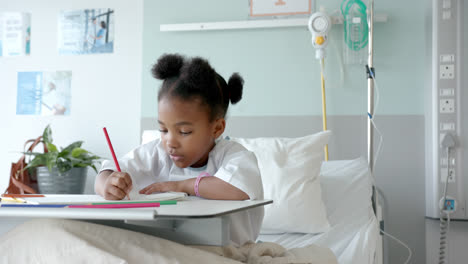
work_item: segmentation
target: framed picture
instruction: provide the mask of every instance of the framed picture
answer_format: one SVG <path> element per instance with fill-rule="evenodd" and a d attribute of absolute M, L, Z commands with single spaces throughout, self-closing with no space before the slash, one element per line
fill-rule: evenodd
<path fill-rule="evenodd" d="M 250 6 L 250 17 L 258 17 L 279 16 L 302 15 L 306 15 L 311 14 L 312 8 L 312 0 L 249 0 Z"/>
<path fill-rule="evenodd" d="M 72 71 L 49 71 L 45 72 L 39 71 L 37 72 L 18 72 L 17 99 L 17 115 L 39 115 L 43 116 L 58 115 L 70 115 L 71 97 L 71 85 Z"/>
<path fill-rule="evenodd" d="M 0 56 L 10 57 L 17 56 L 25 56 L 30 55 L 31 45 L 31 13 L 13 12 L 6 12 L 4 13 L 0 13 Z"/>
<path fill-rule="evenodd" d="M 114 10 L 109 8 L 102 8 L 100 9 L 92 9 L 72 10 L 62 11 L 59 16 L 58 21 L 59 26 L 58 33 L 58 40 L 59 54 L 63 55 L 72 54 L 78 55 L 80 54 L 113 53 L 114 49 L 114 28 L 115 24 L 114 17 Z"/>

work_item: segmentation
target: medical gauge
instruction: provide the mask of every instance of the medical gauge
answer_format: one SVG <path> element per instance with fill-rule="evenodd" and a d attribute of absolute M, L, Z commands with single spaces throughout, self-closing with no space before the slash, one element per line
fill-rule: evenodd
<path fill-rule="evenodd" d="M 323 12 L 317 12 L 312 14 L 309 20 L 308 25 L 309 30 L 312 34 L 312 44 L 316 50 L 316 59 L 320 59 L 324 58 L 325 54 L 324 48 L 328 45 L 328 33 L 331 28 L 332 24 L 331 20 L 329 16 Z"/>

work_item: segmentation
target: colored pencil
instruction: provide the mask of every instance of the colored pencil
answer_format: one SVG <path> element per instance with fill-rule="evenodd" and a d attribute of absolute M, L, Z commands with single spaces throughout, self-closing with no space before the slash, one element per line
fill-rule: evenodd
<path fill-rule="evenodd" d="M 112 202 L 95 202 L 90 204 L 94 205 L 98 205 L 115 204 L 130 204 L 149 203 L 158 203 L 161 205 L 173 205 L 177 204 L 177 200 L 166 200 L 164 201 L 130 201 Z"/>
<path fill-rule="evenodd" d="M 31 204 L 39 204 L 38 202 L 32 201 L 28 201 L 24 199 L 20 198 L 2 197 L 0 197 L 0 202 L 3 203 L 10 203 Z"/>
<path fill-rule="evenodd" d="M 128 204 L 103 204 L 99 205 L 87 204 L 78 205 L 58 204 L 33 204 L 18 203 L 14 204 L 0 204 L 0 207 L 19 207 L 42 208 L 85 208 L 108 209 L 131 208 L 157 207 L 161 206 L 160 205 L 159 203 L 150 203 Z"/>
<path fill-rule="evenodd" d="M 4 197 L 19 198 L 23 198 L 40 197 L 45 197 L 45 195 L 39 194 L 3 194 L 0 196 Z"/>
<path fill-rule="evenodd" d="M 7 197 L 0 197 L 0 202 L 5 202 L 3 201 L 7 202 L 22 203 L 26 203 L 26 200 L 22 199 L 23 198 Z"/>
<path fill-rule="evenodd" d="M 142 203 L 134 204 L 136 203 L 130 204 L 119 204 L 113 203 L 115 204 L 100 204 L 80 205 L 70 205 L 66 207 L 71 208 L 110 208 L 114 209 L 119 208 L 133 208 L 152 207 L 158 207 L 161 205 L 158 203 Z"/>
<path fill-rule="evenodd" d="M 41 208 L 63 208 L 69 205 L 65 204 L 30 204 L 22 203 L 18 203 L 16 204 L 0 204 L 0 207 L 22 207 Z"/>
<path fill-rule="evenodd" d="M 121 172 L 121 170 L 117 159 L 111 142 L 106 127 L 104 127 L 103 130 L 109 147 L 115 164 L 118 171 L 119 172 Z M 129 201 L 130 199 L 128 193 L 126 195 L 128 199 Z"/>

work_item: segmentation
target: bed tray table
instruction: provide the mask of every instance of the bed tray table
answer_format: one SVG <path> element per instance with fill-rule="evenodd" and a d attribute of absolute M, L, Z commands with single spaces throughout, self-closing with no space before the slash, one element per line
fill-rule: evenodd
<path fill-rule="evenodd" d="M 16 218 L 23 219 L 23 221 L 13 221 L 17 223 L 24 222 L 24 218 L 55 218 L 80 220 L 117 227 L 153 235 L 184 244 L 201 245 L 212 245 L 221 246 L 226 245 L 230 242 L 229 228 L 230 226 L 229 215 L 233 213 L 254 208 L 272 203 L 272 200 L 238 201 L 229 201 L 201 199 L 197 197 L 188 197 L 184 200 L 178 201 L 176 205 L 162 205 L 156 208 L 109 209 L 71 208 L 14 208 L 8 207 L 0 208 L 0 222 L 6 221 L 6 218 Z"/>

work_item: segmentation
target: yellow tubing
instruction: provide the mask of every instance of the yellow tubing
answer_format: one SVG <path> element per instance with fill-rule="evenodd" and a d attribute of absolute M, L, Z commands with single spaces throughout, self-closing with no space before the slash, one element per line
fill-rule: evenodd
<path fill-rule="evenodd" d="M 326 107 L 325 87 L 325 82 L 323 73 L 324 69 L 324 60 L 322 57 L 321 62 L 321 80 L 322 100 L 322 108 L 323 126 L 323 130 L 326 131 L 327 129 Z M 328 144 L 326 144 L 324 149 L 325 153 L 325 161 L 328 161 L 329 157 L 328 148 Z"/>

